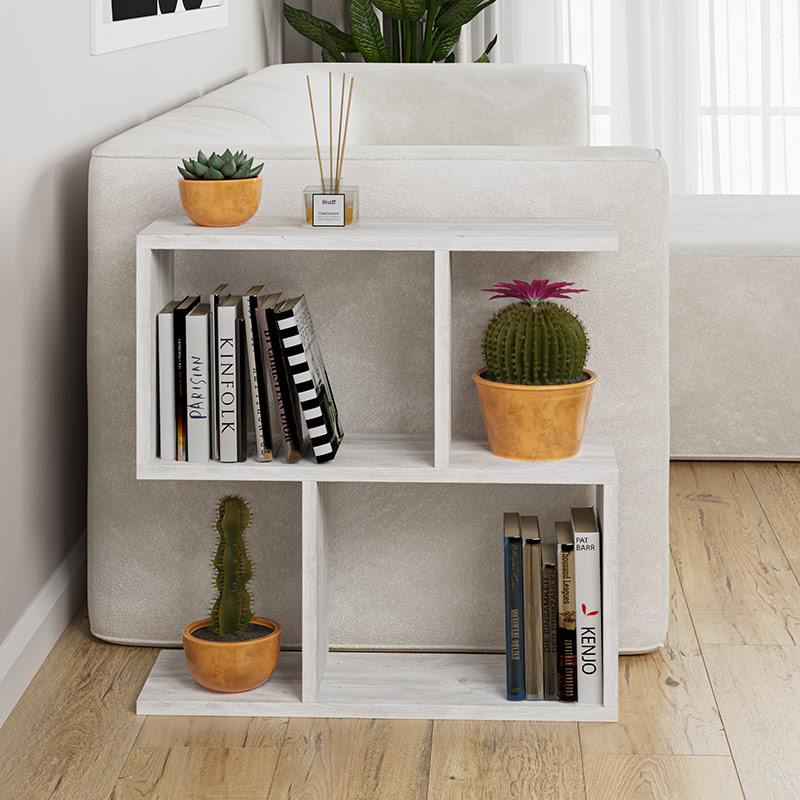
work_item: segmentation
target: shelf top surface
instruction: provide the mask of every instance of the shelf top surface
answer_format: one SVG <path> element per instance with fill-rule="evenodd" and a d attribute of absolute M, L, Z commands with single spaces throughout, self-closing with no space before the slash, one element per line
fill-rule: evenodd
<path fill-rule="evenodd" d="M 254 219 L 239 227 L 225 228 L 199 227 L 183 216 L 156 220 L 139 234 L 137 242 L 140 247 L 158 250 L 201 250 L 205 249 L 246 250 L 433 251 L 512 252 L 580 252 L 615 251 L 619 248 L 617 234 L 611 221 L 595 219 L 363 219 L 349 228 L 318 228 L 302 225 L 299 219 L 270 217 Z"/>
<path fill-rule="evenodd" d="M 452 441 L 449 466 L 434 468 L 433 463 L 433 439 L 431 435 L 409 434 L 346 434 L 335 460 L 324 464 L 315 464 L 311 458 L 292 464 L 285 463 L 280 453 L 272 462 L 247 461 L 238 463 L 222 463 L 215 461 L 192 463 L 157 460 L 153 463 L 138 463 L 137 478 L 153 480 L 203 480 L 274 481 L 449 483 L 540 484 L 567 484 L 582 485 L 615 484 L 619 481 L 613 446 L 606 437 L 588 435 L 584 437 L 581 452 L 572 459 L 550 462 L 520 462 L 493 456 L 485 441 L 456 438 Z"/>

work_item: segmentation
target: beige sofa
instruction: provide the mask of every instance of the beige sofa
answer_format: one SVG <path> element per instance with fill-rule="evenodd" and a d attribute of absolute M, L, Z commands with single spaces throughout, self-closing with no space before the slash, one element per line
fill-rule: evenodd
<path fill-rule="evenodd" d="M 600 374 L 588 429 L 612 436 L 620 465 L 620 644 L 622 651 L 647 651 L 663 643 L 668 617 L 668 328 L 667 173 L 658 152 L 643 149 L 588 148 L 586 74 L 578 67 L 467 65 L 348 65 L 357 78 L 345 179 L 362 187 L 362 215 L 376 217 L 585 217 L 610 219 L 620 235 L 618 253 L 460 254 L 454 258 L 454 432 L 484 434 L 471 374 L 480 362 L 480 332 L 494 306 L 479 289 L 503 279 L 543 277 L 572 280 L 591 291 L 570 302 L 588 326 L 592 343 L 589 365 Z M 300 644 L 300 488 L 298 484 L 137 482 L 135 468 L 134 244 L 136 233 L 157 217 L 180 214 L 175 164 L 198 148 L 243 148 L 266 162 L 260 215 L 298 215 L 301 190 L 317 173 L 305 89 L 305 73 L 311 71 L 321 95 L 327 82 L 327 65 L 293 65 L 267 68 L 118 136 L 95 149 L 90 169 L 88 346 L 90 454 L 89 499 L 89 597 L 92 632 L 112 642 L 177 645 L 181 626 L 207 610 L 211 599 L 212 512 L 215 500 L 228 489 L 242 492 L 253 506 L 255 524 L 249 541 L 256 570 L 252 586 L 256 610 L 282 620 L 288 647 Z M 500 513 L 509 509 L 538 514 L 546 529 L 572 505 L 590 501 L 583 488 L 556 487 L 333 484 L 330 491 L 331 551 L 330 619 L 332 647 L 499 649 L 503 648 Z M 431 432 L 433 419 L 432 322 L 433 272 L 429 254 L 238 253 L 182 254 L 176 262 L 176 293 L 207 292 L 225 279 L 241 290 L 256 282 L 309 298 L 346 431 Z"/>

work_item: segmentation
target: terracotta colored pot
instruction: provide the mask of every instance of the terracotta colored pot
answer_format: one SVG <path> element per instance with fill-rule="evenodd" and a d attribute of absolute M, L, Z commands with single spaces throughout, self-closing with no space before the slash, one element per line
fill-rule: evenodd
<path fill-rule="evenodd" d="M 206 619 L 191 623 L 184 627 L 182 634 L 185 657 L 190 674 L 201 685 L 213 691 L 231 693 L 248 691 L 259 686 L 269 679 L 276 667 L 279 655 L 282 629 L 279 623 L 267 618 L 253 617 L 253 623 L 272 628 L 273 632 L 262 638 L 239 642 L 217 642 L 198 639 L 192 635 L 193 631 L 211 624 L 211 619 Z"/>
<path fill-rule="evenodd" d="M 505 458 L 524 461 L 555 461 L 573 457 L 579 453 L 597 374 L 584 369 L 587 380 L 572 384 L 537 386 L 510 384 L 488 380 L 484 376 L 486 370 L 478 370 L 472 375 L 477 387 L 490 447 L 493 454 Z"/>
<path fill-rule="evenodd" d="M 193 180 L 179 179 L 179 186 L 181 201 L 186 215 L 198 225 L 212 227 L 229 227 L 241 225 L 252 217 L 258 209 L 260 203 L 262 187 L 262 177 L 255 178 L 220 180 Z"/>

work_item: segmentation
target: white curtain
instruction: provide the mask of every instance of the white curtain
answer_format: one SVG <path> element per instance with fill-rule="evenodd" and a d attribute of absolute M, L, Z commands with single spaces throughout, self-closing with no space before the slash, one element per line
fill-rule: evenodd
<path fill-rule="evenodd" d="M 498 60 L 509 63 L 566 62 L 586 64 L 591 74 L 592 131 L 594 144 L 638 145 L 660 148 L 669 164 L 671 189 L 675 193 L 800 193 L 800 0 L 500 0 L 484 13 L 491 14 L 499 32 Z"/>

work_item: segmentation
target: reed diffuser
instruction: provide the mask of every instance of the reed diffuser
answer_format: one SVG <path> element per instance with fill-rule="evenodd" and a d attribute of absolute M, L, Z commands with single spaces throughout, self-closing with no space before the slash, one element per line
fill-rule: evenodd
<path fill-rule="evenodd" d="M 345 153 L 353 92 L 354 78 L 350 76 L 348 90 L 346 73 L 342 75 L 341 95 L 338 104 L 338 123 L 334 125 L 335 104 L 334 99 L 333 74 L 329 72 L 328 91 L 329 108 L 328 121 L 328 158 L 324 160 L 310 79 L 307 74 L 307 86 L 319 168 L 320 184 L 307 186 L 303 189 L 304 224 L 315 227 L 347 227 L 358 220 L 359 187 L 343 185 L 342 172 Z M 344 100 L 347 95 L 346 113 Z M 335 128 L 337 132 L 334 139 Z"/>

